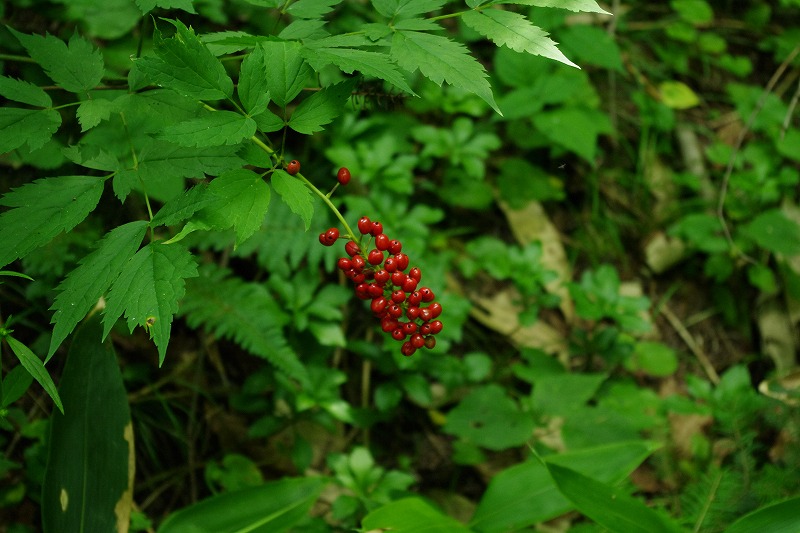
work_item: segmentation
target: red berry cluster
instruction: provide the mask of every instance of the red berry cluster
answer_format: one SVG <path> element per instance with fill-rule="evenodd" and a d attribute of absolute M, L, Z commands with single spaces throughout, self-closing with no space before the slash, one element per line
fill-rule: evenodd
<path fill-rule="evenodd" d="M 345 248 L 348 257 L 339 258 L 337 265 L 353 283 L 357 297 L 364 300 L 371 300 L 370 308 L 380 323 L 383 331 L 391 334 L 392 338 L 402 343 L 401 353 L 408 357 L 421 347 L 432 348 L 436 345 L 435 335 L 442 330 L 443 324 L 438 318 L 442 311 L 442 305 L 435 301 L 434 291 L 427 287 L 418 287 L 421 280 L 421 269 L 414 267 L 409 269 L 409 257 L 401 252 L 402 246 L 400 241 L 391 239 L 385 234 L 381 223 L 372 221 L 366 216 L 359 219 L 358 228 L 362 236 L 360 244 L 348 239 Z M 320 235 L 320 242 L 336 228 Z"/>

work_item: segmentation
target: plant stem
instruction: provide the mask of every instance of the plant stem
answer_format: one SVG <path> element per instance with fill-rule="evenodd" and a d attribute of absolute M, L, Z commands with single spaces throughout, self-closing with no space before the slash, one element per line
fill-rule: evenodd
<path fill-rule="evenodd" d="M 339 210 L 331 201 L 331 200 L 306 178 L 302 174 L 298 173 L 295 178 L 299 179 L 315 194 L 327 205 L 344 226 L 350 239 L 358 244 L 359 240 Z"/>

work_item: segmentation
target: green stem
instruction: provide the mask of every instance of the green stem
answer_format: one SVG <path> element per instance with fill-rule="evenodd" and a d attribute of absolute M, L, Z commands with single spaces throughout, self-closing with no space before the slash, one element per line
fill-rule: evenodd
<path fill-rule="evenodd" d="M 16 61 L 21 62 L 36 63 L 33 59 L 29 57 L 10 54 L 0 54 L 0 60 L 5 61 Z"/>
<path fill-rule="evenodd" d="M 344 226 L 350 239 L 358 244 L 359 240 L 339 210 L 331 201 L 328 196 L 323 193 L 307 179 L 302 174 L 298 173 L 295 178 L 299 179 L 315 194 L 327 205 Z"/>

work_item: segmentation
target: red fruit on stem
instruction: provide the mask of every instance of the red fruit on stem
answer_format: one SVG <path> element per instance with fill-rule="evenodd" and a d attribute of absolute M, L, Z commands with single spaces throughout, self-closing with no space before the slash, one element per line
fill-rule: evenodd
<path fill-rule="evenodd" d="M 410 341 L 415 348 L 421 348 L 425 343 L 425 338 L 420 333 L 416 333 L 411 336 Z"/>
<path fill-rule="evenodd" d="M 388 249 L 390 240 L 386 235 L 381 233 L 375 236 L 375 245 L 378 250 L 384 251 Z"/>
<path fill-rule="evenodd" d="M 345 167 L 341 167 L 337 173 L 337 179 L 339 183 L 343 186 L 345 186 L 349 183 L 351 178 L 351 174 L 349 170 Z"/>
<path fill-rule="evenodd" d="M 413 322 L 407 322 L 402 324 L 402 328 L 404 332 L 406 335 L 410 335 L 416 333 L 418 328 L 417 324 Z"/>
<path fill-rule="evenodd" d="M 297 160 L 292 160 L 287 164 L 286 169 L 287 173 L 293 176 L 299 173 L 300 169 L 301 166 L 299 161 Z"/>
<path fill-rule="evenodd" d="M 359 246 L 356 242 L 352 241 L 348 241 L 345 245 L 345 250 L 348 255 L 352 257 L 357 255 L 360 251 L 360 247 Z"/>
<path fill-rule="evenodd" d="M 410 342 L 412 341 L 407 341 L 402 345 L 401 349 L 401 353 L 405 356 L 410 356 L 414 354 L 416 350 L 415 346 Z"/>
<path fill-rule="evenodd" d="M 384 291 L 383 287 L 377 284 L 373 283 L 369 284 L 369 294 L 374 298 L 378 297 L 383 295 Z"/>
<path fill-rule="evenodd" d="M 359 220 L 357 225 L 360 233 L 365 235 L 370 233 L 372 228 L 372 223 L 368 217 L 364 216 Z"/>
<path fill-rule="evenodd" d="M 438 320 L 434 320 L 434 321 L 430 323 L 431 327 L 431 334 L 437 334 L 442 330 L 443 326 L 442 322 Z"/>
<path fill-rule="evenodd" d="M 399 305 L 395 303 L 396 304 L 392 304 L 387 308 L 390 316 L 394 318 L 399 318 L 403 313 L 403 309 Z"/>
<path fill-rule="evenodd" d="M 376 282 L 382 285 L 386 283 L 390 278 L 391 274 L 387 271 L 382 268 L 374 273 L 374 278 Z"/>
<path fill-rule="evenodd" d="M 410 320 L 414 320 L 419 317 L 420 311 L 420 307 L 411 306 L 407 308 L 406 313 L 406 317 Z"/>
<path fill-rule="evenodd" d="M 434 300 L 435 296 L 433 292 L 430 288 L 426 287 L 424 287 L 420 289 L 419 290 L 423 302 L 430 302 Z"/>
<path fill-rule="evenodd" d="M 433 349 L 436 344 L 436 340 L 434 336 L 429 336 L 425 338 L 424 346 L 429 349 Z"/>
<path fill-rule="evenodd" d="M 436 318 L 440 315 L 442 311 L 442 307 L 440 303 L 436 302 L 432 302 L 428 307 L 431 313 L 432 318 Z"/>
<path fill-rule="evenodd" d="M 327 237 L 326 233 L 320 233 L 319 236 L 319 241 L 322 245 L 327 246 L 333 245 L 332 244 Z"/>
<path fill-rule="evenodd" d="M 385 260 L 384 265 L 384 269 L 388 272 L 393 273 L 397 270 L 397 266 L 396 261 L 394 257 L 390 257 Z"/>
<path fill-rule="evenodd" d="M 396 327 L 392 332 L 391 334 L 393 339 L 398 340 L 396 341 L 401 341 L 405 339 L 406 335 L 404 332 L 402 327 Z"/>
<path fill-rule="evenodd" d="M 340 270 L 345 271 L 352 269 L 352 263 L 350 259 L 346 258 L 340 258 L 337 262 L 337 266 Z"/>
<path fill-rule="evenodd" d="M 374 249 L 369 252 L 368 257 L 368 262 L 373 265 L 377 265 L 383 262 L 384 258 L 384 255 L 382 251 Z"/>
<path fill-rule="evenodd" d="M 415 267 L 410 270 L 408 276 L 416 280 L 417 282 L 421 281 L 421 270 L 417 267 Z"/>
<path fill-rule="evenodd" d="M 371 236 L 376 236 L 383 233 L 383 227 L 381 223 L 376 221 L 372 222 L 372 226 L 370 232 Z"/>
<path fill-rule="evenodd" d="M 401 290 L 396 290 L 391 293 L 391 299 L 394 303 L 398 304 L 402 303 L 405 299 L 406 297 L 405 293 Z"/>
<path fill-rule="evenodd" d="M 384 311 L 388 305 L 388 301 L 382 296 L 373 299 L 371 303 L 371 310 L 375 313 L 379 313 Z"/>
<path fill-rule="evenodd" d="M 408 297 L 408 304 L 410 305 L 417 306 L 421 303 L 422 299 L 422 297 L 419 291 L 413 291 Z"/>
<path fill-rule="evenodd" d="M 392 240 L 390 243 L 389 249 L 390 253 L 395 254 L 397 254 L 401 252 L 402 246 L 401 242 L 397 240 Z"/>
<path fill-rule="evenodd" d="M 420 333 L 424 335 L 430 335 L 431 333 L 432 328 L 431 324 L 426 322 L 421 325 L 419 329 Z"/>
<path fill-rule="evenodd" d="M 334 227 L 327 229 L 326 235 L 329 238 L 327 239 L 333 243 L 339 238 L 340 233 L 338 229 Z"/>
<path fill-rule="evenodd" d="M 397 286 L 399 287 L 403 285 L 407 278 L 407 275 L 399 271 L 393 272 L 391 277 L 393 285 Z"/>
<path fill-rule="evenodd" d="M 429 308 L 420 308 L 419 318 L 426 322 L 430 321 L 433 317 L 431 312 Z"/>
<path fill-rule="evenodd" d="M 402 284 L 402 288 L 405 292 L 410 293 L 414 292 L 417 286 L 417 280 L 407 276 L 405 280 Z"/>
<path fill-rule="evenodd" d="M 355 255 L 351 260 L 354 269 L 358 272 L 359 272 L 365 267 L 366 263 L 366 262 L 362 256 L 358 255 Z"/>

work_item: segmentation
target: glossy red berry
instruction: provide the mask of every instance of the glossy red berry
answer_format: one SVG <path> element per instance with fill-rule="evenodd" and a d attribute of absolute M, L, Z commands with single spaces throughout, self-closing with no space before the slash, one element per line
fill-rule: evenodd
<path fill-rule="evenodd" d="M 333 227 L 334 228 L 329 228 L 326 233 L 326 235 L 331 243 L 332 244 L 339 238 L 340 234 L 339 230 L 337 228 Z"/>
<path fill-rule="evenodd" d="M 384 292 L 383 287 L 374 283 L 370 284 L 369 283 L 368 291 L 370 295 L 374 298 L 376 298 L 383 295 Z"/>
<path fill-rule="evenodd" d="M 436 343 L 436 338 L 432 336 L 429 336 L 425 338 L 424 346 L 429 349 L 433 349 L 435 347 Z"/>
<path fill-rule="evenodd" d="M 413 291 L 408 297 L 408 304 L 414 306 L 418 306 L 422 301 L 422 297 L 419 291 Z"/>
<path fill-rule="evenodd" d="M 417 267 L 413 267 L 409 272 L 409 277 L 416 280 L 417 282 L 421 281 L 421 270 Z"/>
<path fill-rule="evenodd" d="M 384 265 L 384 269 L 388 272 L 393 273 L 397 270 L 397 266 L 396 261 L 394 257 L 390 257 L 385 260 Z"/>
<path fill-rule="evenodd" d="M 434 300 L 435 296 L 433 292 L 430 288 L 426 287 L 422 287 L 419 291 L 423 302 L 430 302 Z"/>
<path fill-rule="evenodd" d="M 375 313 L 379 313 L 384 311 L 388 305 L 388 301 L 382 296 L 373 299 L 371 303 L 371 310 Z"/>
<path fill-rule="evenodd" d="M 408 275 L 402 284 L 402 288 L 406 293 L 410 293 L 414 292 L 417 286 L 417 281 L 409 276 Z"/>
<path fill-rule="evenodd" d="M 405 299 L 406 297 L 405 293 L 401 290 L 396 290 L 391 293 L 391 299 L 394 303 L 398 304 L 402 303 Z"/>
<path fill-rule="evenodd" d="M 299 161 L 297 160 L 292 160 L 287 164 L 286 168 L 286 172 L 291 175 L 295 175 L 299 173 L 300 169 L 301 166 Z"/>
<path fill-rule="evenodd" d="M 427 323 L 423 323 L 420 327 L 419 330 L 422 335 L 430 335 L 432 331 L 432 327 L 430 323 L 426 322 Z"/>
<path fill-rule="evenodd" d="M 352 241 L 348 241 L 345 246 L 345 250 L 348 255 L 352 257 L 357 255 L 360 251 L 360 247 L 359 246 L 356 242 Z"/>
<path fill-rule="evenodd" d="M 396 341 L 401 341 L 405 339 L 406 335 L 404 332 L 402 327 L 396 327 L 392 332 L 391 334 L 393 339 L 398 340 Z"/>
<path fill-rule="evenodd" d="M 420 308 L 415 306 L 409 306 L 406 310 L 406 317 L 410 320 L 414 320 L 419 317 L 420 312 Z"/>
<path fill-rule="evenodd" d="M 418 328 L 417 324 L 414 322 L 406 322 L 402 324 L 402 327 L 403 331 L 406 335 L 410 335 L 416 333 Z"/>
<path fill-rule="evenodd" d="M 327 246 L 331 246 L 333 243 L 329 241 L 328 237 L 327 236 L 325 232 L 319 234 L 319 241 L 322 245 Z"/>
<path fill-rule="evenodd" d="M 443 329 L 443 325 L 441 321 L 437 320 L 434 320 L 434 321 L 430 323 L 431 327 L 431 334 L 437 334 Z"/>
<path fill-rule="evenodd" d="M 410 356 L 414 354 L 416 350 L 414 346 L 411 341 L 405 341 L 401 348 L 401 353 L 405 356 Z"/>
<path fill-rule="evenodd" d="M 398 318 L 402 316 L 403 312 L 403 309 L 397 304 L 391 304 L 387 309 L 390 316 L 394 318 Z"/>
<path fill-rule="evenodd" d="M 392 284 L 396 286 L 401 287 L 406 280 L 407 278 L 406 274 L 403 273 L 399 271 L 395 271 L 397 272 L 392 273 L 391 280 L 392 278 Z"/>
<path fill-rule="evenodd" d="M 397 240 L 392 240 L 390 243 L 389 249 L 390 253 L 395 254 L 397 254 L 401 252 L 402 246 L 401 242 Z"/>
<path fill-rule="evenodd" d="M 366 266 L 366 262 L 362 256 L 358 255 L 355 255 L 351 260 L 354 270 L 358 271 L 359 272 Z"/>
<path fill-rule="evenodd" d="M 415 348 L 420 348 L 424 346 L 425 342 L 425 338 L 420 333 L 416 333 L 411 336 L 410 341 Z"/>
<path fill-rule="evenodd" d="M 346 258 L 340 258 L 337 262 L 337 266 L 340 270 L 345 271 L 352 269 L 352 263 L 350 259 Z"/>
<path fill-rule="evenodd" d="M 377 265 L 382 263 L 384 259 L 384 255 L 383 252 L 376 249 L 374 249 L 369 252 L 368 257 L 368 262 L 373 265 Z"/>
<path fill-rule="evenodd" d="M 385 234 L 379 233 L 375 238 L 375 245 L 378 250 L 384 251 L 388 249 L 390 240 Z"/>
<path fill-rule="evenodd" d="M 377 283 L 382 285 L 386 283 L 390 278 L 390 273 L 384 269 L 380 269 L 374 273 L 374 278 Z"/>
<path fill-rule="evenodd" d="M 383 227 L 381 223 L 376 221 L 372 222 L 372 226 L 370 232 L 371 236 L 377 236 L 383 233 Z"/>
<path fill-rule="evenodd" d="M 407 255 L 403 253 L 396 253 L 394 256 L 397 263 L 398 270 L 404 270 L 408 267 L 409 263 L 409 259 Z"/>
<path fill-rule="evenodd" d="M 428 307 L 431 313 L 432 318 L 436 318 L 441 314 L 442 310 L 442 305 L 437 302 L 432 302 Z"/>
<path fill-rule="evenodd" d="M 427 322 L 433 319 L 433 317 L 430 309 L 426 307 L 427 308 L 422 308 L 420 309 L 419 318 L 425 322 Z"/>
<path fill-rule="evenodd" d="M 339 183 L 343 186 L 347 185 L 350 182 L 351 176 L 350 170 L 345 167 L 341 167 L 337 173 L 337 179 Z"/>
<path fill-rule="evenodd" d="M 364 216 L 358 222 L 358 228 L 361 234 L 365 235 L 370 233 L 372 228 L 372 223 L 368 217 Z"/>

